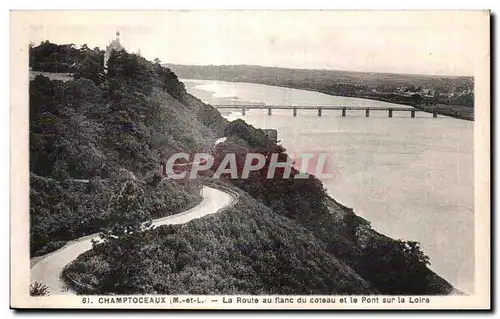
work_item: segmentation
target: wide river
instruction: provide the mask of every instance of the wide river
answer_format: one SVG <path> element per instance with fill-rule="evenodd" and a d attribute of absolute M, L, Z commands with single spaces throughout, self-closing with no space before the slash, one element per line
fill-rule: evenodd
<path fill-rule="evenodd" d="M 370 221 L 373 228 L 395 239 L 415 240 L 420 242 L 423 250 L 430 258 L 432 269 L 458 288 L 470 294 L 474 294 L 474 219 L 473 122 L 439 116 L 434 119 L 430 113 L 416 112 L 416 118 L 410 118 L 409 112 L 394 112 L 393 118 L 389 118 L 386 111 L 372 111 L 367 119 L 363 111 L 347 111 L 347 117 L 342 117 L 340 111 L 323 110 L 322 118 L 317 116 L 317 110 L 298 110 L 297 116 L 293 118 L 291 110 L 273 110 L 269 117 L 266 110 L 250 110 L 244 117 L 240 111 L 229 112 L 221 111 L 228 120 L 239 118 L 258 128 L 273 128 L 278 130 L 278 138 L 289 152 L 326 152 L 334 168 L 333 178 L 323 179 L 324 185 L 330 195 L 345 205 L 354 208 L 356 213 Z M 385 102 L 333 96 L 314 92 L 248 83 L 236 83 L 206 80 L 183 80 L 189 93 L 210 104 L 327 105 L 360 106 L 382 106 L 403 107 Z"/>

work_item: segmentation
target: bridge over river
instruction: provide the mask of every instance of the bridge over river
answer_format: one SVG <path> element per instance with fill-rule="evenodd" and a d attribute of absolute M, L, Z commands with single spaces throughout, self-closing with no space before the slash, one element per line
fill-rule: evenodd
<path fill-rule="evenodd" d="M 322 116 L 323 110 L 340 110 L 343 117 L 345 117 L 348 110 L 365 111 L 365 116 L 369 117 L 371 111 L 384 111 L 388 112 L 388 117 L 392 117 L 394 112 L 409 112 L 411 117 L 415 119 L 415 113 L 421 111 L 412 107 L 399 107 L 395 108 L 387 107 L 370 107 L 362 106 L 364 107 L 350 106 L 336 106 L 320 105 L 316 106 L 312 105 L 308 106 L 302 105 L 211 105 L 217 109 L 241 109 L 242 114 L 245 115 L 247 110 L 256 109 L 260 110 L 267 109 L 268 111 L 268 115 L 272 115 L 272 110 L 275 109 L 282 110 L 284 109 L 293 111 L 293 116 L 297 116 L 297 110 L 301 109 L 304 110 L 317 110 L 318 116 Z M 433 109 L 433 117 L 437 118 L 437 109 Z"/>

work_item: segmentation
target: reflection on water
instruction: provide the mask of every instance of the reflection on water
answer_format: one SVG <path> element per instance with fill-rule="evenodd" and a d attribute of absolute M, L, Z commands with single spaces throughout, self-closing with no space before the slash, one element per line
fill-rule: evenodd
<path fill-rule="evenodd" d="M 474 292 L 474 235 L 473 122 L 444 117 L 432 118 L 432 114 L 417 112 L 416 118 L 410 118 L 409 112 L 395 112 L 391 119 L 385 111 L 372 111 L 367 119 L 363 111 L 348 111 L 346 117 L 341 117 L 341 111 L 323 110 L 322 117 L 317 117 L 317 110 L 299 110 L 295 118 L 290 110 L 273 110 L 271 116 L 267 116 L 267 110 L 249 110 L 244 117 L 240 112 L 230 112 L 224 116 L 230 120 L 240 118 L 257 127 L 278 129 L 278 138 L 289 151 L 302 152 L 320 151 L 329 153 L 335 169 L 334 179 L 322 180 L 330 195 L 346 205 L 354 208 L 356 213 L 368 219 L 375 229 L 391 237 L 419 241 L 424 251 L 431 259 L 431 268 L 458 288 L 470 293 Z M 333 96 L 313 92 L 254 84 L 196 80 L 183 80 L 189 92 L 210 104 L 251 104 L 373 106 L 401 107 L 384 102 Z"/>

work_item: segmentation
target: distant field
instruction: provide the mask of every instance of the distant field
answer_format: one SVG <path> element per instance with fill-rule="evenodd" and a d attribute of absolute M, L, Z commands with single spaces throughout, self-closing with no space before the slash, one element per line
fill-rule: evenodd
<path fill-rule="evenodd" d="M 29 71 L 30 76 L 30 80 L 32 80 L 38 75 L 42 75 L 47 77 L 51 79 L 52 80 L 59 80 L 64 82 L 68 81 L 73 80 L 73 77 L 69 74 L 71 73 L 55 73 L 47 72 L 33 71 Z"/>

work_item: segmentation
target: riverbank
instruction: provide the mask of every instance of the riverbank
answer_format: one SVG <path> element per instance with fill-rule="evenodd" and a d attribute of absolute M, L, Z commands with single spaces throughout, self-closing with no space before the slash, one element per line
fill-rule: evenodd
<path fill-rule="evenodd" d="M 378 101 L 410 106 L 422 111 L 432 114 L 435 112 L 439 115 L 441 115 L 463 120 L 474 121 L 474 107 L 467 106 L 440 104 L 417 104 L 411 100 L 411 98 L 400 96 L 393 94 L 371 94 L 367 95 L 361 94 L 346 94 L 332 93 L 327 90 L 320 90 L 310 89 L 306 87 L 294 86 L 295 87 L 290 86 L 290 88 L 306 90 L 322 93 L 334 96 L 350 97 L 355 98 Z M 393 98 L 389 98 L 386 96 L 393 96 Z"/>
<path fill-rule="evenodd" d="M 360 245 L 365 245 L 366 242 L 369 242 L 369 238 L 374 238 L 382 242 L 395 240 L 377 231 L 371 227 L 369 221 L 357 215 L 353 209 L 342 204 L 329 195 L 327 200 L 329 207 L 333 210 L 341 210 L 345 214 L 347 221 L 350 218 L 357 220 L 357 227 L 356 231 Z M 429 268 L 425 279 L 429 284 L 430 290 L 440 293 L 444 293 L 448 295 L 467 295 L 466 293 L 458 289 L 430 269 Z"/>
<path fill-rule="evenodd" d="M 390 103 L 410 106 L 422 111 L 432 114 L 435 112 L 439 115 L 441 115 L 463 120 L 474 121 L 474 107 L 457 105 L 437 104 L 434 105 L 430 104 L 415 104 L 410 98 L 391 94 L 372 94 L 368 95 L 360 94 L 350 94 L 332 93 L 327 90 L 322 90 L 312 89 L 298 85 L 294 86 L 280 85 L 279 86 L 322 93 L 334 96 L 349 97 L 369 100 L 386 102 Z M 393 96 L 393 98 L 389 98 L 386 96 Z M 260 83 L 263 84 L 270 85 L 267 83 Z"/>
<path fill-rule="evenodd" d="M 336 96 L 350 97 L 392 103 L 411 106 L 417 109 L 431 114 L 435 112 L 439 115 L 441 115 L 463 120 L 474 121 L 474 107 L 467 106 L 440 104 L 417 104 L 407 98 L 398 98 L 398 95 L 394 98 L 387 98 L 390 94 L 378 95 L 380 94 L 372 94 L 368 95 L 358 94 L 353 95 L 345 94 L 331 93 L 325 90 L 313 90 L 306 88 L 292 87 L 290 88 L 308 90 L 331 95 Z"/>

